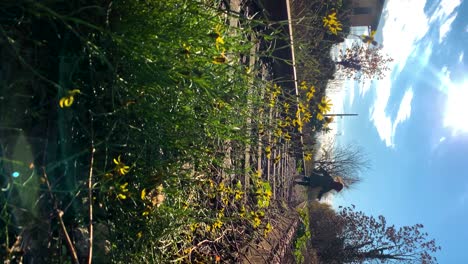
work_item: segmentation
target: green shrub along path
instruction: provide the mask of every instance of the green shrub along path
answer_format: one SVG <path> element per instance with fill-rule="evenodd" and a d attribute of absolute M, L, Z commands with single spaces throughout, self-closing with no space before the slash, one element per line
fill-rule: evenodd
<path fill-rule="evenodd" d="M 194 263 L 234 262 L 246 257 L 242 250 L 269 237 L 270 233 L 278 237 L 288 229 L 281 216 L 302 198 L 291 189 L 292 176 L 303 171 L 304 161 L 312 160 L 311 143 L 302 145 L 300 135 L 316 133 L 331 121 L 319 117 L 330 107 L 325 95 L 324 80 L 302 79 L 297 93 L 275 65 L 288 64 L 289 60 L 277 55 L 278 43 L 288 43 L 290 37 L 283 29 L 287 22 L 270 19 L 261 2 L 249 1 L 241 5 L 219 0 L 114 1 L 108 0 L 34 1 L 21 0 L 0 2 L 0 182 L 0 256 L 5 263 Z M 336 6 L 323 6 L 317 19 Z M 324 32 L 321 20 L 314 26 Z"/>

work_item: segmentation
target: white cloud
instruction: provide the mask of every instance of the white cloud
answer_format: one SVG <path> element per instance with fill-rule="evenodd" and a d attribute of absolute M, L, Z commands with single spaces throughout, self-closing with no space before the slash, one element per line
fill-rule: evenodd
<path fill-rule="evenodd" d="M 457 15 L 456 11 L 454 14 L 444 21 L 443 20 L 442 24 L 439 29 L 439 43 L 443 43 L 442 42 L 448 33 L 451 29 L 451 26 Z"/>
<path fill-rule="evenodd" d="M 354 82 L 350 82 L 352 81 L 348 82 L 347 81 L 345 88 L 348 94 L 348 96 L 347 96 L 349 100 L 348 102 L 350 106 L 351 105 L 352 105 L 354 101 Z"/>
<path fill-rule="evenodd" d="M 390 96 L 391 85 L 391 81 L 389 77 L 385 78 L 377 82 L 378 89 L 376 89 L 376 98 L 373 105 L 370 110 L 370 116 L 379 135 L 381 139 L 385 142 L 387 146 L 392 146 L 392 123 L 389 116 L 386 115 L 385 109 L 388 103 L 388 100 Z"/>
<path fill-rule="evenodd" d="M 370 89 L 372 85 L 372 81 L 371 80 L 368 80 L 364 81 L 365 82 L 358 84 L 360 85 L 359 88 L 359 95 L 362 97 L 366 96 L 365 95 Z"/>
<path fill-rule="evenodd" d="M 458 61 L 460 62 L 458 63 L 462 63 L 464 56 L 464 52 L 462 51 L 459 55 Z"/>
<path fill-rule="evenodd" d="M 461 4 L 462 0 L 443 0 L 439 5 L 436 10 L 432 15 L 430 21 L 431 24 L 437 20 L 443 21 L 447 20 L 448 16 L 450 16 L 455 9 Z"/>
<path fill-rule="evenodd" d="M 411 87 L 405 93 L 400 103 L 400 106 L 395 120 L 393 124 L 392 135 L 392 141 L 397 129 L 398 125 L 406 120 L 410 117 L 411 111 L 411 104 L 413 96 L 413 92 Z"/>
<path fill-rule="evenodd" d="M 393 78 L 396 78 L 405 66 L 408 59 L 418 47 L 420 41 L 425 37 L 429 30 L 430 26 L 436 26 L 440 27 L 440 37 L 439 41 L 442 41 L 450 29 L 456 14 L 452 15 L 457 7 L 461 4 L 461 0 L 442 0 L 433 13 L 430 18 L 425 14 L 424 9 L 427 1 L 417 0 L 393 1 L 387 1 L 384 11 L 383 16 L 384 21 L 382 29 L 382 37 L 383 51 L 389 54 L 394 60 L 390 67 Z M 394 120 L 385 112 L 391 93 L 391 85 L 393 80 L 389 77 L 379 80 L 375 86 L 376 97 L 373 105 L 370 110 L 370 117 L 381 139 L 389 147 L 394 147 L 394 136 L 399 125 L 410 117 L 413 92 L 411 88 L 407 90 L 400 104 L 400 107 Z M 420 67 L 425 67 L 432 53 L 432 43 L 424 42 L 423 53 L 417 58 L 422 66 Z M 450 74 L 447 69 L 441 75 L 441 80 L 446 80 Z M 360 91 L 361 95 L 367 93 L 368 87 L 363 87 Z"/>
<path fill-rule="evenodd" d="M 384 141 L 387 147 L 395 147 L 394 139 L 397 129 L 399 125 L 410 117 L 411 113 L 411 104 L 413 96 L 413 91 L 411 87 L 405 93 L 400 103 L 399 109 L 396 116 L 395 120 L 393 122 L 390 116 L 386 114 L 385 109 L 387 105 L 390 91 L 390 82 L 389 80 L 386 82 L 380 82 L 379 88 L 379 92 L 382 88 L 382 92 L 378 93 L 377 97 L 371 110 L 371 118 L 382 141 Z"/>
<path fill-rule="evenodd" d="M 429 21 L 424 12 L 425 1 L 417 0 L 408 0 L 404 1 L 388 1 L 384 11 L 385 15 L 384 14 L 385 21 L 382 30 L 383 43 L 384 47 L 383 50 L 389 54 L 394 60 L 394 67 L 396 68 L 396 72 L 400 72 L 406 63 L 407 59 L 414 49 L 416 43 L 425 36 L 429 29 Z"/>

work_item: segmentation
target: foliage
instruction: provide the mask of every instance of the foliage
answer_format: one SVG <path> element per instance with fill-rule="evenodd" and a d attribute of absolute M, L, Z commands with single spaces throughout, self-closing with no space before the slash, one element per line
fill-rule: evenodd
<path fill-rule="evenodd" d="M 342 208 L 337 214 L 329 210 L 317 206 L 315 210 L 319 213 L 313 213 L 314 216 L 321 216 L 320 222 L 311 223 L 311 229 L 318 234 L 316 238 L 313 235 L 313 244 L 319 244 L 318 249 L 318 254 L 322 261 L 330 263 L 437 263 L 437 259 L 432 254 L 441 249 L 436 243 L 428 238 L 428 234 L 422 231 L 423 225 L 419 224 L 397 228 L 394 225 L 388 226 L 385 217 L 381 215 L 376 218 L 367 215 L 359 211 L 355 211 L 355 206 Z"/>
<path fill-rule="evenodd" d="M 305 259 L 304 258 L 304 253 L 307 249 L 308 243 L 310 243 L 311 235 L 309 221 L 310 217 L 307 208 L 302 208 L 304 209 L 298 209 L 298 210 L 300 217 L 301 222 L 301 226 L 298 232 L 294 247 L 294 254 L 296 263 L 304 263 Z"/>
<path fill-rule="evenodd" d="M 342 72 L 347 78 L 353 78 L 357 80 L 372 79 L 382 79 L 390 68 L 389 69 L 389 64 L 394 60 L 381 52 L 381 49 L 372 46 L 359 44 L 353 44 L 352 48 L 348 48 L 341 53 L 339 57 L 339 61 L 335 62 L 339 65 Z"/>
<path fill-rule="evenodd" d="M 330 33 L 317 39 L 318 45 L 308 42 L 303 47 L 302 64 L 313 58 L 307 66 L 299 94 L 262 73 L 272 51 L 257 50 L 261 59 L 256 60 L 253 50 L 285 40 L 278 30 L 262 19 L 257 20 L 225 10 L 225 1 L 200 0 L 136 1 L 71 0 L 66 2 L 52 1 L 8 1 L 0 3 L 0 49 L 1 56 L 0 107 L 0 187 L 0 255 L 4 261 L 51 263 L 87 262 L 140 263 L 189 263 L 234 262 L 236 257 L 232 252 L 253 237 L 266 236 L 274 228 L 269 220 L 275 192 L 282 186 L 277 175 L 264 174 L 265 166 L 279 166 L 288 153 L 303 152 L 297 138 L 307 129 L 321 130 L 329 121 L 316 119 L 330 110 L 331 103 L 325 96 L 325 81 L 333 75 L 334 67 L 327 51 L 340 39 Z M 262 166 L 255 173 L 247 166 L 255 160 L 244 155 L 255 143 L 259 150 L 256 158 Z M 324 33 L 320 18 L 335 7 L 328 5 L 314 16 L 316 25 L 312 34 Z"/>

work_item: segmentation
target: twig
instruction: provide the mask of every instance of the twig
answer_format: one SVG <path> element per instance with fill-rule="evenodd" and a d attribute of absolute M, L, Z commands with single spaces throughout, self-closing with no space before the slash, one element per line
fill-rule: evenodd
<path fill-rule="evenodd" d="M 93 230 L 94 232 L 93 223 L 93 197 L 92 193 L 93 187 L 93 180 L 92 182 L 93 170 L 94 156 L 95 150 L 94 146 L 93 117 L 92 113 L 90 113 L 91 129 L 91 153 L 90 164 L 88 181 L 88 185 L 89 219 L 89 245 L 88 260 L 88 264 L 92 264 L 93 246 Z"/>
<path fill-rule="evenodd" d="M 63 217 L 64 212 L 58 208 L 58 205 L 56 197 L 53 194 L 51 186 L 46 173 L 45 167 L 43 167 L 43 175 L 47 185 L 49 193 L 53 201 L 54 210 L 57 215 L 62 231 L 64 234 L 67 244 L 68 247 L 70 251 L 73 263 L 79 264 L 78 256 L 75 248 L 71 240 L 65 225 L 63 221 Z"/>

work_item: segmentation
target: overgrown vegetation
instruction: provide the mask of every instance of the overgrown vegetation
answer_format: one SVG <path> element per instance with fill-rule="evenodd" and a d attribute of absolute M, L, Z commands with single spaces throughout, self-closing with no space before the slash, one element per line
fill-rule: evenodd
<path fill-rule="evenodd" d="M 298 96 L 289 88 L 276 83 L 263 72 L 269 52 L 259 49 L 260 43 L 283 37 L 262 18 L 258 20 L 227 11 L 223 1 L 186 0 L 182 1 L 57 1 L 46 2 L 26 1 L 4 2 L 0 4 L 1 83 L 1 205 L 0 254 L 6 262 L 62 263 L 87 261 L 125 263 L 210 262 L 229 262 L 239 258 L 238 248 L 252 239 L 265 236 L 275 227 L 275 200 L 287 199 L 288 181 L 279 171 L 295 162 L 297 154 L 303 154 L 303 147 L 298 140 L 304 126 L 329 109 L 329 101 L 323 99 L 322 109 L 316 105 L 313 81 L 304 82 L 304 93 Z M 315 123 L 322 126 L 326 120 L 320 120 Z"/>
<path fill-rule="evenodd" d="M 398 228 L 393 225 L 387 224 L 385 217 L 381 215 L 376 218 L 365 214 L 355 209 L 355 206 L 342 208 L 336 213 L 328 204 L 321 204 L 314 202 L 310 207 L 309 211 L 311 220 L 310 224 L 311 234 L 311 247 L 315 250 L 318 257 L 319 263 L 437 263 L 437 259 L 432 255 L 436 252 L 441 249 L 434 240 L 429 238 L 427 233 L 423 232 L 423 225 L 419 224 L 411 226 L 403 226 Z"/>

